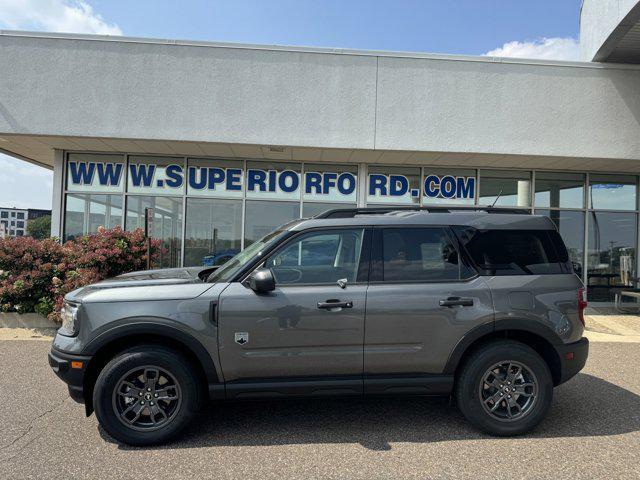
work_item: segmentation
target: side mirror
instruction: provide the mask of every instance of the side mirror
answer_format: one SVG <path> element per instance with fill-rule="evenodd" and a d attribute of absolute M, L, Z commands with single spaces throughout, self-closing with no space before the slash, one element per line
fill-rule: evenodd
<path fill-rule="evenodd" d="M 275 280 L 272 273 L 270 269 L 265 268 L 261 268 L 252 274 L 249 279 L 249 287 L 256 292 L 260 293 L 264 293 L 272 291 L 275 289 Z"/>

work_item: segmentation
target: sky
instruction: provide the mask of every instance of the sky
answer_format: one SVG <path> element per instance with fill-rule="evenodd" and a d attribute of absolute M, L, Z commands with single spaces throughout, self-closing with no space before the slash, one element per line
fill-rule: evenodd
<path fill-rule="evenodd" d="M 0 0 L 0 29 L 99 34 L 175 39 L 379 50 L 573 60 L 578 60 L 579 15 L 581 0 L 231 0 Z M 0 206 L 14 206 L 22 208 L 51 208 L 52 171 L 0 154 Z"/>

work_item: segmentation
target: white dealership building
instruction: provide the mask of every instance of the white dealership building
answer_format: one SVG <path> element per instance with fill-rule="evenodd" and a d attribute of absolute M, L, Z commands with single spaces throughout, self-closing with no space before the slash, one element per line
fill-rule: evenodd
<path fill-rule="evenodd" d="M 95 231 L 100 226 L 142 227 L 146 208 L 154 209 L 153 235 L 164 242 L 163 265 L 193 265 L 217 261 L 240 250 L 279 224 L 334 207 L 384 205 L 495 205 L 548 215 L 556 222 L 594 301 L 610 301 L 615 291 L 635 287 L 638 267 L 640 144 L 640 2 L 636 0 L 585 0 L 581 13 L 582 62 L 572 62 L 272 46 L 2 31 L 0 38 L 0 151 L 54 170 L 52 233 L 65 239 Z"/>

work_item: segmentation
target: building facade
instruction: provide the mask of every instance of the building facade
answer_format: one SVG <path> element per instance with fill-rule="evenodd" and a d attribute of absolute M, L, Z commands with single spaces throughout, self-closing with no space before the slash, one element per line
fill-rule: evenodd
<path fill-rule="evenodd" d="M 2 224 L 5 236 L 15 237 L 27 235 L 28 210 L 24 209 L 19 209 L 7 207 L 0 207 L 0 224 Z"/>
<path fill-rule="evenodd" d="M 163 241 L 162 266 L 213 264 L 222 262 L 284 222 L 331 208 L 387 205 L 495 206 L 551 216 L 564 238 L 577 271 L 587 285 L 591 301 L 610 301 L 617 290 L 637 287 L 640 208 L 640 54 L 634 57 L 632 44 L 638 1 L 604 10 L 602 1 L 585 0 L 581 14 L 584 63 L 344 50 L 10 32 L 0 33 L 0 92 L 6 93 L 0 116 L 0 150 L 54 170 L 52 233 L 66 239 L 93 232 L 100 226 L 133 229 L 143 226 L 147 208 L 153 212 L 153 236 Z M 599 27 L 603 22 L 611 26 L 608 35 Z M 614 39 L 624 38 L 624 49 Z"/>

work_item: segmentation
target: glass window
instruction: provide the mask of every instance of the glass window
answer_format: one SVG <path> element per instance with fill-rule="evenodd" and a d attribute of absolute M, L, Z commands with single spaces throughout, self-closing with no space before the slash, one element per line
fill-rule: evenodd
<path fill-rule="evenodd" d="M 637 218 L 635 213 L 603 212 L 589 212 L 588 262 L 587 279 L 589 300 L 610 302 L 614 300 L 614 295 L 617 288 L 634 286 L 636 274 L 635 261 L 637 236 L 636 232 Z"/>
<path fill-rule="evenodd" d="M 420 168 L 412 168 L 393 166 L 370 166 L 368 169 L 367 188 L 367 204 L 419 204 L 421 200 L 421 187 Z"/>
<path fill-rule="evenodd" d="M 16 214 L 16 212 L 11 212 L 11 217 L 14 218 L 15 218 Z"/>
<path fill-rule="evenodd" d="M 568 255 L 563 247 L 559 252 L 557 247 L 562 247 L 562 243 L 559 238 L 555 243 L 553 236 L 559 237 L 558 233 L 554 230 L 478 230 L 471 228 L 463 228 L 458 230 L 473 261 L 487 275 L 532 275 L 565 273 L 561 264 L 568 262 Z"/>
<path fill-rule="evenodd" d="M 270 233 L 261 239 L 253 243 L 224 264 L 218 269 L 213 272 L 208 279 L 209 282 L 225 282 L 230 280 L 237 274 L 247 265 L 253 261 L 262 251 L 268 249 L 281 238 L 285 231 L 283 230 L 277 230 Z"/>
<path fill-rule="evenodd" d="M 476 170 L 469 169 L 461 170 L 446 168 L 431 168 L 425 167 L 424 171 L 423 188 L 423 204 L 428 205 L 436 205 L 440 204 L 451 205 L 473 205 L 475 201 L 476 191 Z"/>
<path fill-rule="evenodd" d="M 16 230 L 16 235 L 18 236 L 22 236 L 24 235 L 24 231 L 20 230 L 18 230 L 17 232 Z"/>
<path fill-rule="evenodd" d="M 548 210 L 540 210 L 536 209 L 535 213 L 541 215 L 549 216 L 558 229 L 566 248 L 574 270 L 581 277 L 583 270 L 584 236 L 584 213 L 576 211 Z"/>
<path fill-rule="evenodd" d="M 300 202 L 268 202 L 256 200 L 246 200 L 245 223 L 245 229 L 244 233 L 245 241 L 244 248 L 281 226 L 290 221 L 300 217 Z"/>
<path fill-rule="evenodd" d="M 145 227 L 145 208 L 153 208 L 153 227 L 150 233 L 152 238 L 161 240 L 161 247 L 159 255 L 159 263 L 155 268 L 175 267 L 180 265 L 182 230 L 182 198 L 164 197 L 127 196 L 126 230 L 132 230 Z"/>
<path fill-rule="evenodd" d="M 357 203 L 357 166 L 333 165 L 305 164 L 303 199 L 307 201 L 334 202 Z"/>
<path fill-rule="evenodd" d="M 590 209 L 630 210 L 636 210 L 636 177 L 629 175 L 595 175 L 590 175 Z"/>
<path fill-rule="evenodd" d="M 344 208 L 356 208 L 356 204 L 332 203 L 305 202 L 303 205 L 303 217 L 306 218 L 312 217 L 328 210 Z"/>
<path fill-rule="evenodd" d="M 7 211 L 4 211 L 0 212 L 0 218 L 8 218 L 8 213 Z"/>
<path fill-rule="evenodd" d="M 130 193 L 137 193 L 147 195 L 181 195 L 185 192 L 184 165 L 184 159 L 179 157 L 132 156 L 129 156 L 127 191 Z"/>
<path fill-rule="evenodd" d="M 530 172 L 499 170 L 481 170 L 480 175 L 480 193 L 479 204 L 483 206 L 491 205 L 509 207 L 526 207 L 530 205 Z"/>
<path fill-rule="evenodd" d="M 17 215 L 17 219 L 24 219 L 25 217 L 24 218 L 24 213 L 22 212 L 18 212 Z"/>
<path fill-rule="evenodd" d="M 24 221 L 17 221 L 16 226 L 19 228 L 24 228 Z"/>
<path fill-rule="evenodd" d="M 189 198 L 187 201 L 186 220 L 185 254 L 184 265 L 189 266 L 203 265 L 208 266 L 216 266 L 225 262 L 234 256 L 240 251 L 241 245 L 242 206 L 242 200 L 203 199 Z"/>
<path fill-rule="evenodd" d="M 460 276 L 457 252 L 443 228 L 391 228 L 383 230 L 383 281 L 399 281 L 410 282 L 459 280 Z"/>
<path fill-rule="evenodd" d="M 563 208 L 583 208 L 584 204 L 584 175 L 580 174 L 543 172 L 537 172 L 535 182 L 535 206 L 540 207 Z"/>
<path fill-rule="evenodd" d="M 288 244 L 282 249 L 269 258 L 265 263 L 266 268 L 270 268 L 277 284 L 333 284 L 341 279 L 345 279 L 350 283 L 356 281 L 361 251 L 363 235 L 363 229 L 352 229 L 347 230 L 316 232 L 306 234 Z"/>
<path fill-rule="evenodd" d="M 80 194 L 67 194 L 66 199 L 64 234 L 64 241 L 75 238 L 75 237 L 97 232 L 98 227 L 102 226 L 109 229 L 122 224 L 122 195 Z"/>

